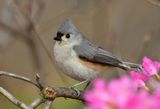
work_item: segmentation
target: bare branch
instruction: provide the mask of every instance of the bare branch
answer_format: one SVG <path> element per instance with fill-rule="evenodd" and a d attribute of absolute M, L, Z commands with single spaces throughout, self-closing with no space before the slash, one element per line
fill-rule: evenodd
<path fill-rule="evenodd" d="M 38 73 L 36 75 L 36 81 L 41 91 L 44 89 L 44 88 L 40 82 L 40 77 Z"/>
<path fill-rule="evenodd" d="M 83 97 L 82 96 L 82 91 L 80 91 L 80 95 L 76 92 L 79 91 L 72 88 L 59 87 L 57 88 L 48 87 L 44 89 L 43 94 L 45 99 L 52 100 L 52 102 L 55 98 L 60 97 L 69 98 L 79 100 L 84 101 Z"/>
<path fill-rule="evenodd" d="M 0 71 L 0 76 L 5 76 L 10 77 L 21 80 L 25 81 L 32 84 L 33 85 L 40 89 L 41 89 L 39 85 L 35 82 L 34 82 L 30 79 L 23 76 L 18 75 L 11 73 L 3 71 Z"/>
<path fill-rule="evenodd" d="M 43 109 L 50 109 L 51 107 L 52 101 L 47 100 L 44 104 Z"/>
<path fill-rule="evenodd" d="M 44 98 L 40 97 L 37 98 L 33 101 L 29 107 L 32 107 L 30 108 L 35 109 L 40 105 L 46 101 Z"/>
<path fill-rule="evenodd" d="M 59 87 L 57 88 L 47 87 L 44 89 L 45 88 L 41 85 L 40 81 L 40 77 L 37 73 L 36 78 L 36 82 L 34 82 L 31 80 L 23 76 L 21 76 L 11 73 L 3 71 L 0 71 L 0 76 L 5 76 L 14 78 L 25 81 L 32 84 L 33 85 L 40 89 L 40 91 L 42 96 L 38 98 L 37 98 L 28 106 L 22 102 L 18 100 L 12 95 L 4 89 L 0 87 L 0 93 L 10 100 L 13 103 L 19 107 L 21 107 L 23 109 L 36 109 L 37 107 L 43 103 L 44 103 L 43 109 L 48 109 L 52 106 L 51 105 L 55 98 L 61 97 L 74 99 L 79 100 L 83 102 L 84 102 L 84 100 L 82 96 L 83 92 L 78 90 L 76 90 L 72 88 Z"/>
<path fill-rule="evenodd" d="M 12 94 L 5 90 L 4 88 L 0 87 L 0 93 L 4 96 L 10 101 L 17 106 L 23 109 L 32 109 L 30 108 L 24 103 L 15 98 Z"/>
<path fill-rule="evenodd" d="M 57 97 L 59 97 L 70 98 L 79 100 L 84 101 L 82 97 L 82 93 L 81 91 L 79 96 L 78 97 L 77 91 L 71 88 L 67 88 L 63 87 L 54 88 L 48 87 L 44 89 L 44 91 L 43 88 L 44 88 L 41 84 L 39 79 L 40 79 L 39 75 L 36 75 L 36 79 L 37 83 L 28 78 L 26 78 L 26 77 L 11 73 L 3 71 L 0 71 L 0 76 L 4 76 L 11 77 L 13 78 L 22 80 L 32 84 L 33 85 L 40 89 L 42 91 L 43 89 L 43 93 L 45 99 L 50 99 L 52 100 L 56 98 Z"/>
<path fill-rule="evenodd" d="M 84 101 L 83 96 L 82 97 L 83 92 L 81 91 L 80 90 L 80 95 L 78 95 L 76 90 L 71 88 L 59 87 L 57 88 L 55 88 L 55 90 L 57 93 L 56 97 L 61 97 L 74 99 Z"/>
<path fill-rule="evenodd" d="M 145 0 L 147 1 L 151 4 L 155 5 L 156 6 L 160 7 L 160 0 Z"/>

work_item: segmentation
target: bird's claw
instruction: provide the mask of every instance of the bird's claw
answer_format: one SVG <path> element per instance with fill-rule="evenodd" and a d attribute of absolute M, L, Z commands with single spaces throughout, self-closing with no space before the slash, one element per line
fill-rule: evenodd
<path fill-rule="evenodd" d="M 77 89 L 76 88 L 71 86 L 70 88 L 76 92 L 78 97 L 81 95 L 81 92 Z"/>

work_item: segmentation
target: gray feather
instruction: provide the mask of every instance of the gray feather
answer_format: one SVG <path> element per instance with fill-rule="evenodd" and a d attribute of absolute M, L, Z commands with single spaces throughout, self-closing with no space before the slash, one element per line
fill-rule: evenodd
<path fill-rule="evenodd" d="M 74 33 L 74 34 L 78 32 L 78 30 L 74 25 L 71 20 L 67 19 L 65 19 L 65 20 L 60 26 L 58 30 L 58 32 L 67 33 Z"/>
<path fill-rule="evenodd" d="M 80 58 L 83 58 L 90 61 L 97 63 L 109 65 L 116 66 L 120 66 L 118 65 L 122 63 L 122 62 L 114 56 L 109 52 L 108 52 L 101 48 L 97 46 L 91 42 L 85 37 L 83 35 L 83 41 L 82 39 L 81 44 L 74 46 L 74 48 L 73 48 Z"/>

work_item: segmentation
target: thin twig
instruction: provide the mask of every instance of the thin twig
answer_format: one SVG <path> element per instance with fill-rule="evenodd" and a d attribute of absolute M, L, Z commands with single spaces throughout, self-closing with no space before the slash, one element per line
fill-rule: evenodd
<path fill-rule="evenodd" d="M 58 97 L 62 97 L 75 99 L 79 100 L 84 101 L 82 97 L 82 93 L 81 91 L 79 96 L 77 96 L 77 91 L 71 88 L 60 87 L 56 88 L 46 87 L 48 88 L 44 89 L 46 92 L 44 93 L 50 94 L 50 92 L 52 97 L 54 94 L 54 98 Z M 31 79 L 27 78 L 26 77 L 11 73 L 3 71 L 0 71 L 0 76 L 5 76 L 10 77 L 21 80 L 25 81 L 29 83 L 30 83 L 38 88 L 42 91 L 42 89 L 45 87 L 43 86 L 42 86 L 39 79 L 40 79 L 39 75 L 36 75 L 36 80 L 37 82 L 32 81 Z"/>
<path fill-rule="evenodd" d="M 10 101 L 17 106 L 23 109 L 32 109 L 30 108 L 26 105 L 26 104 L 21 101 L 20 101 L 17 99 L 10 93 L 6 90 L 4 88 L 0 87 L 0 93 L 4 96 Z"/>
<path fill-rule="evenodd" d="M 47 100 L 44 104 L 43 109 L 50 109 L 51 107 L 52 101 Z"/>
<path fill-rule="evenodd" d="M 80 90 L 80 95 L 77 94 L 78 89 L 77 92 L 75 89 L 62 87 L 57 87 L 59 88 L 55 88 L 55 92 L 57 92 L 56 97 L 61 97 L 74 99 L 79 100 L 83 102 L 84 102 L 83 95 L 82 97 L 83 92 L 81 91 Z"/>
<path fill-rule="evenodd" d="M 59 87 L 57 88 L 47 87 L 44 89 L 45 88 L 41 85 L 40 80 L 40 76 L 38 75 L 36 75 L 36 82 L 34 82 L 31 80 L 27 78 L 26 77 L 11 73 L 3 71 L 0 71 L 0 76 L 5 76 L 14 78 L 25 81 L 32 84 L 33 85 L 40 89 L 41 95 L 44 95 L 40 97 L 35 99 L 32 103 L 28 106 L 22 102 L 18 100 L 12 95 L 4 89 L 0 87 L 0 93 L 10 100 L 13 103 L 19 107 L 21 107 L 23 109 L 35 109 L 40 105 L 43 103 L 45 103 L 43 109 L 48 109 L 52 106 L 51 105 L 55 98 L 60 97 L 69 98 L 79 100 L 83 102 L 84 102 L 83 95 L 82 97 L 83 92 L 78 90 L 76 90 L 72 88 Z"/>
<path fill-rule="evenodd" d="M 44 98 L 52 101 L 56 98 L 59 97 L 69 98 L 79 100 L 83 102 L 84 102 L 83 95 L 82 97 L 83 92 L 76 89 L 71 88 L 59 87 L 58 88 L 46 87 L 43 92 L 42 95 L 43 93 Z"/>
<path fill-rule="evenodd" d="M 3 71 L 0 71 L 0 76 L 5 76 L 10 77 L 21 80 L 25 81 L 32 84 L 33 85 L 40 89 L 40 86 L 35 82 L 34 82 L 30 79 L 23 76 L 18 75 L 11 73 Z"/>
<path fill-rule="evenodd" d="M 41 82 L 40 84 L 40 77 L 38 73 L 36 75 L 36 81 L 39 86 L 40 90 L 42 91 L 44 88 L 44 86 L 42 86 Z"/>
<path fill-rule="evenodd" d="M 40 97 L 37 98 L 31 103 L 29 107 L 32 107 L 30 108 L 35 109 L 40 105 L 46 101 L 44 98 Z"/>

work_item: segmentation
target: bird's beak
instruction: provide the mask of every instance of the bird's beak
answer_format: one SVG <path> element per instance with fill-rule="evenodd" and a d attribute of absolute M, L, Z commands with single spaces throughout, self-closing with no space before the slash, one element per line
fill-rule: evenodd
<path fill-rule="evenodd" d="M 58 41 L 62 41 L 62 36 L 58 36 L 54 37 L 54 40 Z"/>

